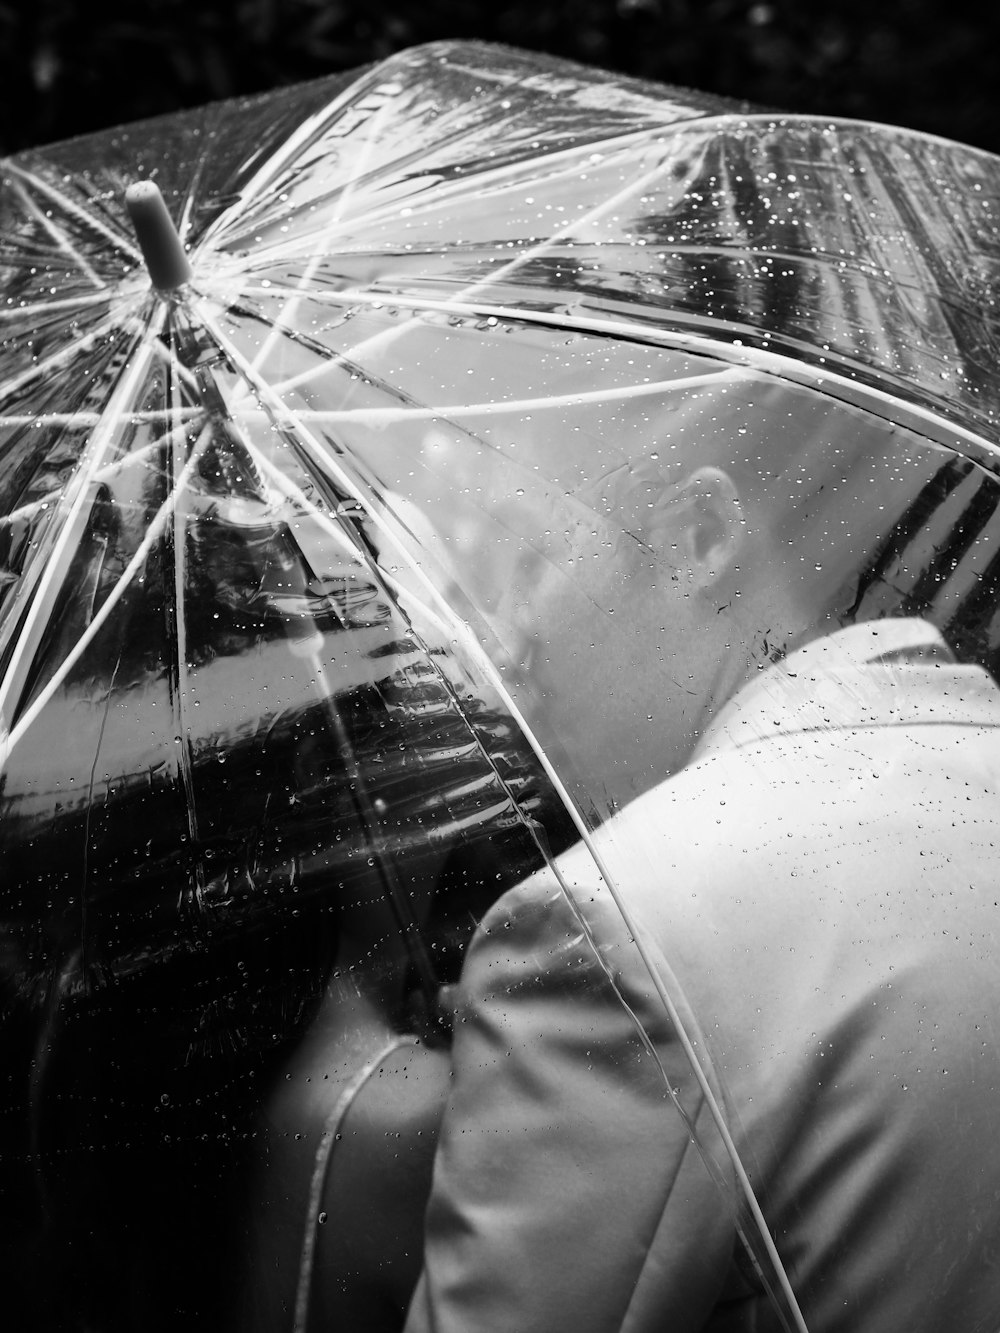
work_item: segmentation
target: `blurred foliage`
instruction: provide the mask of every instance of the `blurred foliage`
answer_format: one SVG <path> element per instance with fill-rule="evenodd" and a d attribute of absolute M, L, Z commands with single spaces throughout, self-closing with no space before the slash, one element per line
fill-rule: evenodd
<path fill-rule="evenodd" d="M 0 0 L 0 151 L 8 151 L 223 97 L 257 91 L 365 64 L 408 45 L 444 38 L 477 38 L 540 50 L 628 73 L 747 100 L 772 108 L 867 118 L 908 125 L 1000 152 L 1000 11 L 966 0 L 828 0 L 823 4 L 803 4 L 801 0 L 519 0 L 483 5 L 458 0 L 186 0 Z"/>

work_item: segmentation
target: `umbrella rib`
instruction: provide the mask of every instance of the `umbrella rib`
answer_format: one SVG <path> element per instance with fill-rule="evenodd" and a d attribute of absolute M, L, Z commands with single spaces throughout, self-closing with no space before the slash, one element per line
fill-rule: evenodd
<path fill-rule="evenodd" d="M 408 208 L 408 217 L 424 217 L 452 206 L 455 197 L 469 196 L 469 178 L 447 181 L 436 180 L 419 193 L 403 200 L 397 199 L 349 219 L 351 228 L 360 230 L 387 219 L 398 219 L 401 206 Z M 600 150 L 602 155 L 624 151 L 632 144 L 646 140 L 650 144 L 659 143 L 668 127 L 652 127 L 607 139 L 591 141 L 545 155 L 544 164 L 566 161 L 557 171 L 531 179 L 529 183 L 541 189 L 579 175 L 579 157 L 591 158 Z M 526 171 L 539 160 L 524 159 L 477 173 L 475 177 L 476 193 L 489 191 L 509 177 L 511 186 L 523 185 Z M 254 261 L 260 256 L 265 260 L 272 251 L 279 256 L 289 253 L 289 245 L 278 243 L 255 252 Z M 328 194 L 310 202 L 317 205 L 334 194 L 333 190 Z M 320 232 L 304 235 L 303 241 Z M 395 170 L 399 161 L 394 159 L 391 165 Z M 409 198 L 418 199 L 416 204 L 409 203 Z M 433 197 L 429 197 L 429 189 L 433 189 Z"/>
<path fill-rule="evenodd" d="M 15 192 L 20 198 L 26 209 L 47 232 L 63 254 L 69 255 L 83 273 L 96 288 L 107 289 L 108 285 L 97 274 L 78 250 L 59 229 L 30 196 L 22 181 L 14 179 L 11 183 Z"/>
<path fill-rule="evenodd" d="M 46 375 L 78 357 L 81 352 L 102 339 L 113 330 L 134 331 L 141 327 L 136 319 L 109 316 L 85 335 L 77 336 L 73 342 L 67 342 L 64 346 L 42 361 L 36 363 L 11 378 L 0 383 L 0 402 L 15 393 L 40 375 Z"/>
<path fill-rule="evenodd" d="M 206 159 L 203 154 L 198 160 L 196 167 L 186 186 L 186 193 L 183 204 L 181 216 L 177 229 L 182 238 L 187 234 L 191 227 L 196 197 L 201 187 L 201 183 L 206 169 Z"/>
<path fill-rule="evenodd" d="M 4 167 L 58 204 L 62 208 L 109 241 L 119 250 L 124 252 L 141 264 L 143 258 L 138 248 L 132 244 L 124 233 L 119 233 L 82 207 L 68 196 L 57 190 L 42 178 L 28 171 L 7 159 L 4 163 Z"/>
<path fill-rule="evenodd" d="M 44 631 L 45 621 L 52 611 L 59 589 L 57 582 L 64 573 L 86 521 L 85 502 L 95 475 L 103 462 L 111 444 L 120 413 L 120 404 L 128 400 L 146 372 L 151 355 L 148 348 L 140 346 L 132 363 L 123 377 L 103 416 L 103 423 L 96 430 L 85 450 L 80 468 L 67 486 L 63 499 L 66 506 L 65 518 L 36 585 L 7 670 L 0 684 L 0 724 L 14 712 L 30 665 L 30 660 Z M 166 306 L 158 307 L 154 318 L 161 322 L 165 319 Z"/>
<path fill-rule="evenodd" d="M 0 772 L 9 755 L 61 685 L 108 618 L 128 587 L 141 570 L 150 551 L 166 527 L 177 501 L 180 490 L 186 486 L 213 433 L 212 424 L 209 420 L 203 429 L 171 492 L 151 521 L 142 540 L 115 586 L 46 685 L 6 734 L 0 733 Z"/>
<path fill-rule="evenodd" d="M 406 207 L 410 217 L 425 217 L 453 205 L 454 198 L 468 195 L 469 179 L 450 181 L 434 180 L 431 187 L 424 186 L 419 193 L 378 206 L 349 219 L 349 227 L 353 231 L 376 225 L 385 219 L 398 220 L 401 207 Z M 579 176 L 579 157 L 591 158 L 598 151 L 613 153 L 626 150 L 630 144 L 647 140 L 650 144 L 657 143 L 666 128 L 657 127 L 571 147 L 546 155 L 545 164 L 564 161 L 566 165 L 538 180 L 538 188 L 546 188 L 566 178 Z M 531 161 L 524 159 L 478 173 L 475 178 L 477 191 L 487 191 L 511 177 L 510 186 L 521 184 Z M 324 229 L 296 236 L 294 243 L 280 242 L 254 250 L 254 263 L 267 262 L 271 256 L 281 258 L 307 247 L 314 237 L 324 237 Z M 348 183 L 353 194 L 359 193 L 365 182 L 353 175 Z M 337 195 L 336 189 L 309 201 L 314 207 Z M 395 172 L 407 159 L 393 159 L 391 166 Z M 377 181 L 380 168 L 370 177 Z M 433 198 L 428 197 L 428 188 L 433 188 Z M 420 154 L 414 153 L 411 159 L 420 160 Z M 411 197 L 419 202 L 410 203 Z"/>
<path fill-rule="evenodd" d="M 302 123 L 240 191 L 239 199 L 210 224 L 200 242 L 199 250 L 212 245 L 216 236 L 244 216 L 249 204 L 260 202 L 264 197 L 264 191 L 302 152 L 309 143 L 316 140 L 330 122 L 335 120 L 341 109 L 358 96 L 355 86 L 344 90 L 317 112 Z"/>
<path fill-rule="evenodd" d="M 445 418 L 455 421 L 467 416 L 492 416 L 591 403 L 608 403 L 650 396 L 676 390 L 681 390 L 753 378 L 754 371 L 743 367 L 731 366 L 707 373 L 633 385 L 623 385 L 605 390 L 592 390 L 477 403 L 464 402 L 434 406 L 339 409 L 304 409 L 294 411 L 294 420 L 313 420 L 329 424 L 340 423 L 387 423 Z M 312 378 L 311 372 L 274 387 L 276 392 L 283 393 Z"/>
<path fill-rule="evenodd" d="M 102 413 L 95 411 L 82 411 L 74 413 L 46 412 L 30 414 L 0 414 L 0 428 L 18 426 L 96 426 L 102 418 Z M 167 409 L 144 410 L 126 414 L 129 424 L 151 424 L 179 419 L 186 422 L 203 414 L 204 409 L 197 407 L 180 408 L 175 414 Z M 140 450 L 129 458 L 142 456 L 146 450 Z"/>
<path fill-rule="evenodd" d="M 58 310 L 74 310 L 105 303 L 109 300 L 107 287 L 100 291 L 81 296 L 22 305 L 0 309 L 0 320 L 5 322 L 33 317 L 45 317 Z"/>
<path fill-rule="evenodd" d="M 304 296 L 308 295 L 307 285 L 325 256 L 319 249 L 311 258 L 297 285 L 283 306 L 279 318 L 285 324 L 294 319 L 295 313 Z M 282 334 L 277 324 L 266 337 L 253 362 L 255 372 L 263 363 Z M 355 178 L 351 177 L 335 213 L 324 233 L 328 237 L 341 219 L 343 211 L 356 189 Z M 364 156 L 371 155 L 380 125 L 380 120 L 390 103 L 385 103 L 373 118 L 371 129 L 363 144 Z"/>

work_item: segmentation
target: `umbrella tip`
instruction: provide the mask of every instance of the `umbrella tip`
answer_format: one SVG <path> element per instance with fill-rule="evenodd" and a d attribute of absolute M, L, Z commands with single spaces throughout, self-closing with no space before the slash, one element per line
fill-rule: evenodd
<path fill-rule="evenodd" d="M 171 291 L 190 281 L 192 270 L 178 233 L 158 187 L 154 182 L 147 180 L 134 183 L 125 192 L 126 205 L 154 288 L 161 291 Z"/>

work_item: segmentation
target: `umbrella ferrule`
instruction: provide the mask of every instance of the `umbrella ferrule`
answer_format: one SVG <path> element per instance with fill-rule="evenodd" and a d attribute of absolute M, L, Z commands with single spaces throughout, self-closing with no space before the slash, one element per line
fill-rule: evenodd
<path fill-rule="evenodd" d="M 158 186 L 153 181 L 141 181 L 130 186 L 126 192 L 126 204 L 153 287 L 160 291 L 171 291 L 191 281 L 192 270 L 179 235 Z"/>

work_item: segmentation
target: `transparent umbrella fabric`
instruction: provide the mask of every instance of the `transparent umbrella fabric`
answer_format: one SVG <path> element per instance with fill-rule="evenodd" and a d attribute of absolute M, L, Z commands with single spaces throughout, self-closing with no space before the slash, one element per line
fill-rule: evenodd
<path fill-rule="evenodd" d="M 501 49 L 446 43 L 401 54 L 367 72 L 20 155 L 4 164 L 0 256 L 6 287 L 0 391 L 0 707 L 3 711 L 3 912 L 13 989 L 57 1054 L 88 1032 L 87 1054 L 48 1061 L 34 1082 L 35 1116 L 55 1142 L 92 1149 L 112 1179 L 128 1174 L 120 1124 L 101 1115 L 116 1097 L 158 1138 L 201 1128 L 204 1068 L 241 1070 L 295 1040 L 359 913 L 373 924 L 360 973 L 393 980 L 398 1028 L 435 1027 L 441 982 L 453 982 L 470 930 L 505 889 L 544 866 L 579 930 L 584 968 L 634 1028 L 629 1051 L 655 1085 L 665 1119 L 678 1116 L 778 1327 L 802 1328 L 796 1290 L 819 1302 L 782 1189 L 770 1186 L 762 1217 L 751 1180 L 780 1181 L 779 1145 L 746 1102 L 745 1069 L 717 1025 L 702 958 L 686 955 L 680 906 L 677 956 L 655 966 L 621 889 L 664 872 L 617 816 L 691 759 L 677 725 L 693 680 L 681 602 L 669 619 L 636 614 L 673 575 L 646 528 L 656 495 L 677 485 L 685 459 L 738 464 L 767 513 L 794 595 L 832 623 L 914 616 L 939 627 L 963 661 L 996 669 L 998 646 L 996 230 L 1000 173 L 992 156 L 884 126 L 774 116 Z M 190 254 L 192 282 L 172 293 L 152 292 L 124 214 L 124 186 L 147 175 L 159 182 Z M 126 1098 L 108 1051 L 154 1012 L 173 1061 L 169 1092 L 144 1064 Z M 620 979 L 630 972 L 584 905 L 604 893 L 652 996 L 647 1023 Z M 789 1050 L 801 1033 L 764 985 L 754 1000 Z M 785 1072 L 803 1106 L 818 1052 Z M 680 1035 L 681 1063 L 656 1072 L 666 1029 Z M 708 836 L 683 815 L 672 838 Z M 681 904 L 679 868 L 663 897 Z"/>

